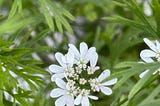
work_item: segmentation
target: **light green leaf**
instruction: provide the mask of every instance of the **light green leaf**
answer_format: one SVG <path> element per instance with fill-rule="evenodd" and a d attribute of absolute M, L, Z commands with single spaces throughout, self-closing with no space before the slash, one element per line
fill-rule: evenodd
<path fill-rule="evenodd" d="M 153 77 L 153 73 L 156 72 L 154 71 L 158 69 L 158 67 L 152 67 L 152 69 L 150 69 L 148 73 L 141 79 L 137 82 L 130 92 L 128 98 L 130 99 L 140 90 L 149 79 L 152 75 Z"/>
<path fill-rule="evenodd" d="M 157 100 L 150 100 L 141 105 L 137 105 L 140 106 L 160 106 L 160 99 L 155 99 Z"/>
<path fill-rule="evenodd" d="M 9 14 L 8 19 L 12 18 L 16 13 L 18 10 L 18 13 L 22 12 L 22 1 L 20 0 L 14 0 L 12 7 Z"/>

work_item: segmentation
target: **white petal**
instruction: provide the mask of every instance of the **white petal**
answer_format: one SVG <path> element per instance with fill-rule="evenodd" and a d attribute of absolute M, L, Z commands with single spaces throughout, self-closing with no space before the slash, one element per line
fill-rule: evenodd
<path fill-rule="evenodd" d="M 80 104 L 82 99 L 82 95 L 80 93 L 75 100 L 74 103 L 75 105 L 79 105 Z"/>
<path fill-rule="evenodd" d="M 74 54 L 70 52 L 69 52 L 63 57 L 62 58 L 63 64 L 64 62 L 67 66 L 71 66 L 72 67 L 74 60 Z"/>
<path fill-rule="evenodd" d="M 59 73 L 57 74 L 53 74 L 51 77 L 51 81 L 53 81 L 53 82 L 57 79 L 55 78 L 60 78 L 61 79 L 65 77 L 65 74 L 63 73 Z"/>
<path fill-rule="evenodd" d="M 66 102 L 67 106 L 74 106 L 74 98 L 72 96 L 68 95 L 67 94 Z"/>
<path fill-rule="evenodd" d="M 149 70 L 146 70 L 140 74 L 139 77 L 142 78 L 147 74 Z"/>
<path fill-rule="evenodd" d="M 98 97 L 96 96 L 89 95 L 88 97 L 94 100 L 98 100 Z"/>
<path fill-rule="evenodd" d="M 90 105 L 89 100 L 87 96 L 83 96 L 85 97 L 82 97 L 82 100 L 81 105 L 84 106 L 89 106 Z"/>
<path fill-rule="evenodd" d="M 72 44 L 69 44 L 69 49 L 67 50 L 75 55 L 75 58 L 80 58 L 80 54 L 76 47 Z"/>
<path fill-rule="evenodd" d="M 101 82 L 102 81 L 109 76 L 110 76 L 110 70 L 107 69 L 103 71 L 98 78 L 100 81 Z"/>
<path fill-rule="evenodd" d="M 148 49 L 144 49 L 146 50 L 142 50 L 140 54 L 141 59 L 148 63 L 154 62 L 152 58 L 150 57 L 155 57 L 156 55 L 156 53 Z"/>
<path fill-rule="evenodd" d="M 160 51 L 160 43 L 157 39 L 156 41 L 156 46 L 158 51 Z"/>
<path fill-rule="evenodd" d="M 52 90 L 50 94 L 50 95 L 52 98 L 56 98 L 60 96 L 65 94 L 65 91 L 59 88 L 56 88 Z"/>
<path fill-rule="evenodd" d="M 112 93 L 112 92 L 111 88 L 103 86 L 100 87 L 102 93 L 104 93 L 106 95 L 111 95 Z"/>
<path fill-rule="evenodd" d="M 67 59 L 71 65 L 72 63 L 73 65 L 74 59 L 74 54 L 70 52 L 68 52 L 67 55 Z"/>
<path fill-rule="evenodd" d="M 66 102 L 66 96 L 62 96 L 58 98 L 55 102 L 55 106 L 65 106 Z"/>
<path fill-rule="evenodd" d="M 65 65 L 62 61 L 62 58 L 64 55 L 58 52 L 55 54 L 55 57 L 58 62 L 61 66 L 65 67 Z"/>
<path fill-rule="evenodd" d="M 57 65 L 51 65 L 50 64 L 49 69 L 52 73 L 62 73 L 63 72 L 63 68 Z"/>
<path fill-rule="evenodd" d="M 147 49 L 140 51 L 142 52 L 142 56 L 145 57 L 155 57 L 156 53 L 154 51 Z"/>
<path fill-rule="evenodd" d="M 66 89 L 66 84 L 62 79 L 58 78 L 55 80 L 55 81 L 58 87 L 63 88 L 61 89 Z"/>
<path fill-rule="evenodd" d="M 150 48 L 151 49 L 156 52 L 156 47 L 154 43 L 148 39 L 146 38 L 143 39 L 144 41 Z"/>
<path fill-rule="evenodd" d="M 82 42 L 81 44 L 80 42 L 80 52 L 81 58 L 84 58 L 88 51 L 88 47 L 86 43 Z"/>
<path fill-rule="evenodd" d="M 115 84 L 117 82 L 117 78 L 115 78 L 113 79 L 108 81 L 101 84 L 107 86 Z"/>
<path fill-rule="evenodd" d="M 85 57 L 83 59 L 87 61 L 89 61 L 93 53 L 96 52 L 96 48 L 94 47 L 90 47 L 92 48 L 89 48 L 87 53 Z"/>
<path fill-rule="evenodd" d="M 154 75 L 158 72 L 159 72 L 158 68 L 153 74 Z"/>
<path fill-rule="evenodd" d="M 93 67 L 95 67 L 97 63 L 98 58 L 98 54 L 95 52 L 93 53 L 92 54 L 90 58 L 90 65 Z"/>

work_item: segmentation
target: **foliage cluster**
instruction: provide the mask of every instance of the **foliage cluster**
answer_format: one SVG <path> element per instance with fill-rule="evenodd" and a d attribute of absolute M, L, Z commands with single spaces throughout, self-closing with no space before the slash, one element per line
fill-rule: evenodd
<path fill-rule="evenodd" d="M 84 40 L 88 45 L 96 47 L 99 54 L 99 58 L 98 65 L 104 69 L 109 68 L 113 73 L 109 78 L 118 78 L 117 84 L 113 87 L 114 91 L 112 96 L 105 96 L 100 94 L 96 94 L 101 98 L 98 102 L 92 102 L 92 106 L 152 106 L 160 106 L 160 84 L 159 86 L 160 79 L 159 75 L 151 75 L 155 70 L 159 68 L 160 64 L 159 62 L 149 63 L 143 64 L 138 61 L 142 61 L 139 56 L 141 50 L 148 47 L 143 42 L 143 38 L 155 39 L 160 40 L 160 2 L 157 0 L 153 0 L 149 4 L 152 10 L 152 14 L 148 17 L 144 12 L 144 7 L 143 3 L 147 0 L 140 0 L 142 4 L 138 4 L 136 0 L 114 0 L 116 1 L 108 0 L 0 0 L 0 106 L 49 106 L 54 105 L 55 99 L 49 98 L 49 93 L 55 86 L 50 80 L 51 74 L 47 69 L 49 65 L 55 63 L 54 54 L 58 51 L 65 53 L 68 43 L 76 43 L 77 45 Z M 151 70 L 144 78 L 140 79 L 138 76 L 142 72 L 147 69 Z"/>

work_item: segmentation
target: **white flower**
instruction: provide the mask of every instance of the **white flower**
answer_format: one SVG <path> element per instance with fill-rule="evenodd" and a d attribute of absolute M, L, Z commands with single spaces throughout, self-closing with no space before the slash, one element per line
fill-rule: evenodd
<path fill-rule="evenodd" d="M 80 52 L 73 44 L 69 44 L 69 52 L 74 53 L 75 57 L 75 62 L 78 64 L 83 64 L 81 65 L 88 63 L 88 62 L 90 59 L 92 55 L 92 53 L 96 52 L 96 48 L 94 47 L 92 47 L 88 49 L 88 47 L 86 43 L 82 42 L 81 44 L 80 42 Z"/>
<path fill-rule="evenodd" d="M 75 90 L 70 88 L 70 87 L 67 86 L 65 82 L 61 79 L 57 78 L 55 81 L 58 87 L 59 87 L 61 88 L 56 88 L 51 91 L 50 95 L 52 98 L 56 98 L 59 97 L 55 102 L 55 106 L 66 106 L 64 105 L 70 106 L 74 106 L 74 100 Z"/>
<path fill-rule="evenodd" d="M 106 86 L 109 86 L 115 84 L 117 82 L 117 78 L 115 78 L 105 82 L 103 82 L 104 80 L 105 79 L 110 76 L 110 70 L 107 69 L 105 70 L 100 74 L 98 78 L 92 79 L 90 80 L 90 84 L 92 88 L 92 89 L 94 92 L 97 91 L 99 92 L 100 91 L 106 95 L 111 95 L 112 93 L 112 89 Z"/>
<path fill-rule="evenodd" d="M 145 38 L 143 39 L 145 43 L 149 46 L 150 49 L 146 49 L 141 51 L 140 56 L 143 61 L 147 63 L 151 63 L 155 61 L 160 61 L 160 42 L 156 40 L 157 41 L 150 41 L 149 39 Z M 139 75 L 140 78 L 144 77 L 144 75 L 150 70 L 146 70 Z M 160 72 L 160 69 L 158 69 L 152 74 L 157 74 L 155 73 Z"/>
<path fill-rule="evenodd" d="M 147 63 L 155 62 L 154 61 L 155 58 L 157 60 L 155 61 L 160 61 L 160 42 L 156 40 L 157 41 L 153 42 L 146 38 L 144 38 L 144 42 L 150 47 L 150 49 L 146 49 L 141 51 L 140 56 L 142 59 L 143 60 Z"/>
<path fill-rule="evenodd" d="M 49 66 L 49 69 L 53 74 L 51 78 L 52 81 L 55 81 L 56 78 L 64 78 L 67 73 L 68 76 L 72 76 L 70 75 L 75 73 L 72 71 L 74 71 L 72 67 L 73 65 L 74 59 L 74 55 L 72 53 L 68 53 L 65 55 L 62 54 L 58 52 L 58 53 L 55 54 L 55 57 L 58 62 L 61 66 L 57 65 L 54 64 Z"/>
<path fill-rule="evenodd" d="M 83 106 L 90 106 L 89 98 L 94 100 L 98 100 L 98 97 L 90 95 L 89 94 L 90 91 L 88 90 L 82 89 L 80 93 L 75 100 L 75 102 L 74 100 L 75 105 L 80 105 L 81 104 Z"/>
<path fill-rule="evenodd" d="M 80 53 L 78 50 L 74 45 L 70 44 L 69 45 L 69 49 L 67 54 L 65 55 L 60 54 L 62 53 L 56 53 L 55 56 L 60 65 L 61 66 L 55 65 L 51 65 L 49 68 L 52 73 L 54 73 L 52 77 L 52 81 L 56 81 L 55 82 L 59 88 L 53 89 L 50 95 L 54 98 L 59 97 L 55 102 L 56 106 L 62 106 L 66 105 L 69 106 L 80 105 L 80 104 L 83 106 L 90 106 L 89 98 L 94 100 L 98 100 L 98 97 L 94 96 L 92 96 L 92 93 L 96 91 L 101 91 L 105 94 L 108 95 L 112 94 L 112 92 L 111 88 L 107 87 L 107 86 L 115 84 L 117 81 L 117 79 L 116 78 L 105 82 L 103 82 L 106 77 L 110 76 L 110 72 L 109 70 L 105 70 L 97 79 L 96 76 L 97 75 L 90 75 L 93 74 L 99 69 L 99 66 L 96 66 L 98 58 L 98 53 L 97 55 L 95 47 L 88 48 L 88 47 L 86 43 L 82 42 L 81 44 L 80 42 Z M 68 82 L 66 83 L 61 79 L 66 79 L 64 80 Z M 89 78 L 93 78 L 94 79 L 89 79 Z M 71 101 L 68 100 L 70 99 Z M 74 99 L 75 97 L 75 101 Z"/>

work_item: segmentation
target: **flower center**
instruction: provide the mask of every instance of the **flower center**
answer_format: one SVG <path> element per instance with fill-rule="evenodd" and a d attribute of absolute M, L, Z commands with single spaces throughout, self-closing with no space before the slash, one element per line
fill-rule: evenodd
<path fill-rule="evenodd" d="M 98 91 L 99 93 L 99 90 L 100 82 L 98 78 L 94 78 L 96 79 L 90 79 L 89 81 L 91 88 L 94 92 Z"/>
<path fill-rule="evenodd" d="M 93 77 L 91 74 L 94 74 L 96 70 L 100 69 L 99 68 L 98 66 L 96 67 L 88 66 L 88 64 L 86 64 L 82 61 L 78 62 L 80 63 L 73 64 L 73 66 L 71 67 L 67 67 L 64 72 L 65 72 L 65 74 L 67 78 L 67 83 L 68 81 L 67 86 L 69 87 L 69 91 L 68 93 L 69 95 L 73 95 L 82 94 L 84 96 L 88 95 L 90 93 L 90 89 L 93 92 L 99 91 L 100 81 L 96 78 L 91 79 Z M 91 78 L 89 79 L 87 78 Z"/>
<path fill-rule="evenodd" d="M 65 71 L 66 76 L 73 77 L 75 73 L 73 68 L 69 67 L 70 68 L 66 68 Z"/>
<path fill-rule="evenodd" d="M 90 92 L 90 90 L 82 89 L 80 93 L 82 96 L 85 96 L 89 94 Z"/>

